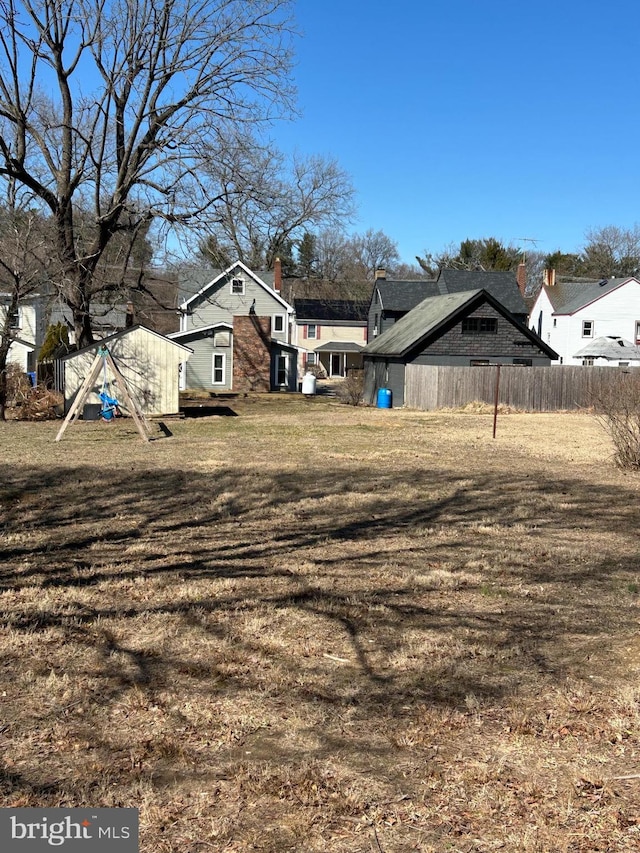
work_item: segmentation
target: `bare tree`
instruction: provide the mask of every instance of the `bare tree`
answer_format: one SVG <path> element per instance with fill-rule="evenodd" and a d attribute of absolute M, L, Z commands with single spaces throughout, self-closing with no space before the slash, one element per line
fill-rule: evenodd
<path fill-rule="evenodd" d="M 633 276 L 640 272 L 640 225 L 636 224 L 631 228 L 624 228 L 613 225 L 590 229 L 586 233 L 587 242 L 583 250 L 581 258 L 581 275 L 606 278 L 614 277 Z"/>
<path fill-rule="evenodd" d="M 210 245 L 216 255 L 240 259 L 255 269 L 271 268 L 276 257 L 288 257 L 310 229 L 343 226 L 352 217 L 354 192 L 350 178 L 333 159 L 320 156 L 303 157 L 298 155 L 288 158 L 270 142 L 264 142 L 242 131 L 234 130 L 218 140 L 216 148 L 211 149 L 206 174 L 218 196 L 220 202 L 210 213 L 210 234 L 205 243 L 205 252 Z"/>
<path fill-rule="evenodd" d="M 7 401 L 7 371 L 10 347 L 21 335 L 20 322 L 21 310 L 27 301 L 43 287 L 50 242 L 45 225 L 37 213 L 27 208 L 17 207 L 15 197 L 11 197 L 8 205 L 0 208 L 0 420 L 4 420 Z"/>
<path fill-rule="evenodd" d="M 59 264 L 55 282 L 72 312 L 77 346 L 92 342 L 91 301 L 104 285 L 98 273 L 105 251 L 117 234 L 134 235 L 158 219 L 170 225 L 192 220 L 218 200 L 204 191 L 201 179 L 205 144 L 222 125 L 253 124 L 289 111 L 292 95 L 287 76 L 291 58 L 290 0 L 1 0 L 0 5 L 0 174 L 31 190 L 52 219 L 54 230 L 53 251 Z M 82 236 L 77 228 L 82 217 Z"/>

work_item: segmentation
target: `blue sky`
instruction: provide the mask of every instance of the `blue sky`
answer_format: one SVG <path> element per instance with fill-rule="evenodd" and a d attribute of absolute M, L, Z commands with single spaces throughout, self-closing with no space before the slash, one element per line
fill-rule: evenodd
<path fill-rule="evenodd" d="M 639 221 L 640 64 L 637 51 L 640 34 L 640 3 L 615 0 L 605 4 L 591 0 L 538 0 L 526 4 L 513 0 L 430 0 L 297 0 L 296 15 L 302 38 L 298 41 L 295 74 L 301 118 L 275 128 L 275 139 L 283 148 L 334 156 L 352 178 L 357 192 L 358 216 L 352 230 L 381 229 L 398 243 L 403 260 L 410 262 L 425 250 L 435 251 L 466 238 L 494 237 L 523 246 L 520 237 L 535 238 L 540 251 L 579 251 L 588 228 L 611 224 L 628 227 Z"/>

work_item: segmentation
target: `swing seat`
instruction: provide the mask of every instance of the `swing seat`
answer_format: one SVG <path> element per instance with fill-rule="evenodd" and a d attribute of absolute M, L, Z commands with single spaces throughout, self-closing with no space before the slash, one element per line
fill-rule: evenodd
<path fill-rule="evenodd" d="M 119 403 L 117 399 L 109 396 L 106 392 L 102 392 L 99 394 L 102 404 L 102 408 L 100 412 L 100 416 L 103 420 L 107 421 L 111 420 L 115 417 L 119 417 L 121 414 L 119 407 Z"/>

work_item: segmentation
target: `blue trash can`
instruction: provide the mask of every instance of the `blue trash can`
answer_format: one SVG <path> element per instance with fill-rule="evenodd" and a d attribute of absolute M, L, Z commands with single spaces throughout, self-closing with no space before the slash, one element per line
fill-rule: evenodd
<path fill-rule="evenodd" d="M 32 387 L 35 387 L 37 383 L 37 376 L 35 371 L 28 371 L 27 374 Z"/>
<path fill-rule="evenodd" d="M 390 389 L 380 388 L 377 393 L 377 408 L 389 409 L 391 408 L 392 400 L 392 394 Z"/>

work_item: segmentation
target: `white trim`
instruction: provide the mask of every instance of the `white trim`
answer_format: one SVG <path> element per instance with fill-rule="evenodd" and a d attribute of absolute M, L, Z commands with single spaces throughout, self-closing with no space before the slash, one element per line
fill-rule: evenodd
<path fill-rule="evenodd" d="M 221 386 L 226 384 L 226 358 L 227 354 L 223 352 L 212 351 L 212 364 L 211 362 L 212 369 L 211 379 L 212 379 L 211 385 Z M 215 361 L 216 357 L 220 357 L 222 360 L 222 380 L 218 382 L 215 379 Z"/>
<path fill-rule="evenodd" d="M 585 320 L 587 319 L 581 321 L 581 336 L 584 338 L 595 338 L 595 325 L 593 320 Z M 585 325 L 589 324 L 591 330 L 585 333 Z"/>
<path fill-rule="evenodd" d="M 197 327 L 193 327 L 188 330 L 170 333 L 166 336 L 170 339 L 174 340 L 181 337 L 186 337 L 192 335 L 197 335 L 201 333 L 223 328 L 233 332 L 233 325 L 225 322 L 220 322 L 212 325 Z"/>
<path fill-rule="evenodd" d="M 287 314 L 273 314 L 272 317 L 272 334 L 285 334 L 286 332 Z M 278 330 L 275 322 L 279 317 L 282 321 L 282 329 Z"/>
<path fill-rule="evenodd" d="M 244 296 L 246 292 L 246 280 L 238 276 L 232 276 L 229 281 L 229 291 L 230 295 L 240 296 Z M 235 290 L 234 285 L 237 281 L 241 286 L 241 290 Z"/>

